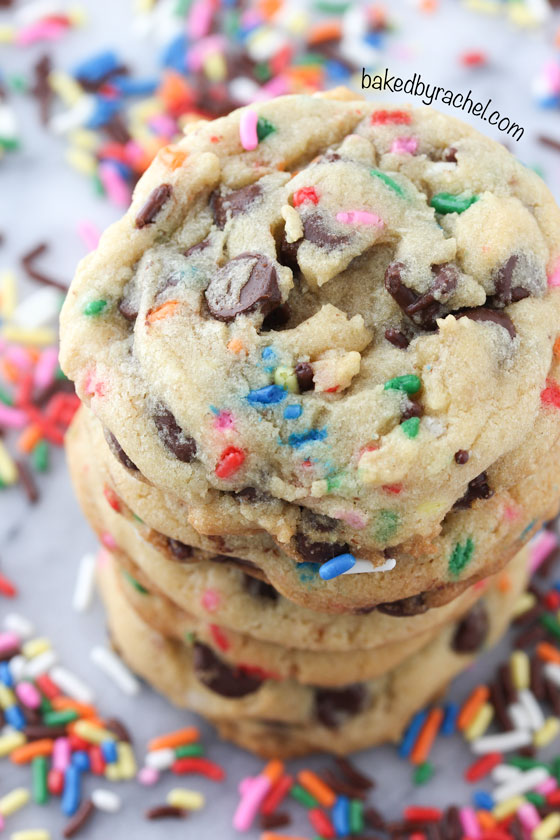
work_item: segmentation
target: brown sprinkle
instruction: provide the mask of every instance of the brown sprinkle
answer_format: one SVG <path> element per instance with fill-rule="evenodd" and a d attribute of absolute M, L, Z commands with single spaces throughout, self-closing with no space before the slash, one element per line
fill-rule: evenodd
<path fill-rule="evenodd" d="M 265 814 L 260 814 L 260 825 L 261 829 L 266 830 L 274 829 L 284 827 L 291 824 L 291 818 L 288 813 L 278 812 L 279 813 Z"/>
<path fill-rule="evenodd" d="M 139 230 L 154 222 L 156 217 L 164 205 L 171 196 L 173 189 L 170 184 L 165 183 L 158 186 L 152 192 L 136 217 L 135 224 Z"/>
<path fill-rule="evenodd" d="M 90 818 L 95 808 L 93 802 L 89 799 L 82 802 L 77 811 L 67 824 L 63 831 L 63 836 L 66 838 L 70 838 L 80 831 L 81 829 Z"/>
<path fill-rule="evenodd" d="M 17 458 L 16 464 L 20 480 L 29 501 L 32 504 L 36 503 L 39 498 L 39 494 L 37 486 L 32 474 L 26 464 L 21 460 Z"/>
<path fill-rule="evenodd" d="M 161 806 L 156 806 L 146 811 L 145 814 L 146 819 L 153 820 L 164 818 L 185 818 L 187 815 L 187 811 L 176 806 L 166 805 L 159 805 Z"/>
<path fill-rule="evenodd" d="M 44 285 L 50 286 L 57 288 L 66 293 L 68 291 L 68 287 L 59 281 L 52 278 L 35 268 L 34 262 L 47 251 L 48 247 L 46 243 L 41 243 L 30 251 L 23 255 L 20 259 L 22 266 L 29 277 Z"/>
<path fill-rule="evenodd" d="M 375 787 L 375 781 L 369 778 L 359 771 L 348 759 L 341 757 L 337 757 L 335 760 L 336 765 L 349 782 L 354 785 L 354 786 L 363 790 L 369 790 Z"/>

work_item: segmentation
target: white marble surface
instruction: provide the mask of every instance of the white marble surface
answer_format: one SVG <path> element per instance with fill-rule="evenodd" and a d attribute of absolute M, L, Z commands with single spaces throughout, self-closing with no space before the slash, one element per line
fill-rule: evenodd
<path fill-rule="evenodd" d="M 88 662 L 90 648 L 105 639 L 103 615 L 99 603 L 85 615 L 76 615 L 70 607 L 77 563 L 83 552 L 94 550 L 95 542 L 73 498 L 62 454 L 58 452 L 50 473 L 40 478 L 42 496 L 39 505 L 30 508 L 18 489 L 0 493 L 0 569 L 18 584 L 21 596 L 11 605 L 0 599 L 0 616 L 12 607 L 34 619 L 39 633 L 49 636 L 61 654 L 61 660 L 95 687 L 101 710 L 125 719 L 134 733 L 140 759 L 147 738 L 193 719 L 190 715 L 175 711 L 146 687 L 134 702 L 126 698 Z M 547 56 L 552 56 L 552 32 L 519 30 L 502 20 L 476 16 L 463 10 L 455 0 L 444 0 L 441 11 L 433 17 L 418 14 L 410 3 L 394 0 L 389 4 L 402 29 L 389 48 L 386 61 L 390 68 L 411 76 L 416 70 L 428 81 L 458 90 L 471 90 L 483 101 L 492 96 L 497 108 L 525 127 L 525 136 L 515 149 L 527 165 L 541 164 L 556 195 L 560 194 L 559 155 L 536 145 L 535 138 L 540 132 L 560 137 L 560 121 L 556 112 L 543 112 L 532 104 L 530 83 Z M 24 137 L 24 149 L 0 162 L 0 229 L 8 236 L 0 254 L 0 268 L 17 265 L 17 256 L 44 239 L 53 246 L 43 265 L 65 280 L 84 251 L 74 229 L 78 218 L 89 218 L 102 227 L 116 217 L 115 210 L 91 195 L 90 186 L 64 163 L 64 145 L 39 127 L 34 104 L 23 101 L 17 103 Z M 81 837 L 118 840 L 132 835 L 138 840 L 157 837 L 229 840 L 235 836 L 231 823 L 238 779 L 261 768 L 258 760 L 230 746 L 218 743 L 209 727 L 199 721 L 210 756 L 227 767 L 229 780 L 222 786 L 189 778 L 188 786 L 207 793 L 208 807 L 185 822 L 148 823 L 141 817 L 144 807 L 161 802 L 176 780 L 168 776 L 154 789 L 146 790 L 131 782 L 119 787 L 124 800 L 123 812 L 113 818 L 98 813 Z M 460 775 L 468 760 L 468 751 L 457 739 L 439 739 L 432 756 L 437 772 L 433 781 L 424 788 L 413 788 L 410 767 L 397 758 L 393 747 L 362 753 L 357 761 L 378 779 L 379 785 L 371 800 L 388 815 L 396 817 L 402 804 L 410 801 L 438 804 L 465 802 L 468 795 Z M 131 32 L 129 0 L 84 0 L 91 20 L 86 29 L 69 35 L 56 50 L 58 63 L 67 67 L 100 47 L 115 46 L 132 64 L 148 72 L 154 61 L 153 45 L 136 39 Z M 44 809 L 33 805 L 9 819 L 9 830 L 46 826 L 59 838 L 64 821 L 55 803 Z M 0 68 L 9 74 L 30 68 L 40 49 L 18 50 L 0 46 Z M 477 48 L 487 51 L 492 59 L 489 68 L 468 71 L 457 63 L 460 51 Z M 28 780 L 28 772 L 3 761 L 0 765 L 0 794 Z M 490 656 L 461 678 L 452 691 L 460 698 L 481 672 L 490 672 Z M 313 836 L 296 805 L 291 811 L 302 816 L 293 827 Z M 311 762 L 317 767 L 324 761 L 318 757 Z M 90 777 L 85 790 L 97 784 Z M 0 11 L 0 24 L 7 16 Z"/>

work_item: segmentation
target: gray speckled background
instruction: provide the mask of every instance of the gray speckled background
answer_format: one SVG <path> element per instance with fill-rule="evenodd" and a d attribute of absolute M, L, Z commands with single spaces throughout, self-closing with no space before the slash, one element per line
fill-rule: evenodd
<path fill-rule="evenodd" d="M 37 507 L 29 507 L 19 488 L 0 493 L 0 569 L 18 583 L 21 595 L 12 605 L 0 599 L 0 616 L 12 607 L 35 620 L 39 633 L 51 638 L 61 655 L 61 660 L 94 686 L 102 710 L 126 720 L 134 733 L 139 761 L 148 737 L 192 721 L 194 717 L 174 710 L 147 688 L 132 702 L 88 662 L 91 646 L 105 639 L 103 615 L 98 601 L 86 615 L 75 615 L 70 604 L 80 555 L 95 548 L 95 542 L 74 501 L 63 459 L 59 451 L 49 474 L 40 478 L 42 497 Z M 558 112 L 545 112 L 532 103 L 531 82 L 547 57 L 553 57 L 553 26 L 535 31 L 516 28 L 501 17 L 493 18 L 465 11 L 456 0 L 443 0 L 440 11 L 432 16 L 419 14 L 411 2 L 392 0 L 388 5 L 401 28 L 386 50 L 386 65 L 406 76 L 421 72 L 425 80 L 461 91 L 470 89 L 479 100 L 493 99 L 497 109 L 525 127 L 525 136 L 515 147 L 521 159 L 529 165 L 541 165 L 554 192 L 560 194 L 560 155 L 535 144 L 539 132 L 560 137 Z M 21 99 L 17 103 L 24 139 L 24 149 L 0 161 L 0 230 L 8 235 L 0 253 L 0 268 L 17 266 L 17 256 L 44 239 L 53 246 L 43 265 L 53 273 L 67 280 L 84 250 L 75 232 L 76 219 L 87 217 L 103 227 L 116 217 L 116 211 L 91 195 L 90 185 L 64 163 L 64 143 L 46 134 L 38 124 L 35 104 Z M 231 821 L 239 778 L 258 771 L 262 762 L 237 749 L 218 742 L 207 725 L 199 722 L 210 757 L 227 767 L 228 783 L 220 785 L 189 778 L 187 785 L 208 795 L 207 808 L 184 822 L 148 823 L 141 817 L 144 807 L 161 802 L 177 779 L 167 775 L 154 789 L 143 789 L 134 782 L 118 786 L 124 800 L 123 812 L 114 817 L 98 814 L 81 836 L 98 840 L 188 836 L 202 840 L 234 838 Z M 413 788 L 410 766 L 398 759 L 392 747 L 365 752 L 356 759 L 380 783 L 371 800 L 387 814 L 396 817 L 402 804 L 410 801 L 439 804 L 466 800 L 468 793 L 460 778 L 470 756 L 459 739 L 439 739 L 431 757 L 438 771 L 429 786 Z M 84 0 L 91 20 L 83 31 L 70 34 L 55 48 L 58 63 L 67 67 L 99 48 L 113 46 L 138 69 L 149 74 L 155 59 L 154 45 L 133 36 L 129 0 Z M 22 828 L 49 826 L 54 838 L 60 837 L 64 820 L 55 803 L 45 808 L 30 806 L 10 819 L 7 832 Z M 28 69 L 43 49 L 17 50 L 1 45 L 0 64 L 4 72 L 14 73 Z M 0 795 L 18 784 L 28 784 L 28 771 L 0 762 Z M 489 67 L 469 70 L 459 65 L 457 56 L 466 49 L 482 49 L 490 54 Z M 459 698 L 491 666 L 490 656 L 455 684 L 451 692 Z M 291 811 L 302 818 L 294 822 L 293 831 L 313 835 L 297 805 Z M 318 766 L 325 760 L 318 758 L 308 763 Z M 99 784 L 90 777 L 86 787 Z M 7 15 L 0 10 L 0 25 Z"/>

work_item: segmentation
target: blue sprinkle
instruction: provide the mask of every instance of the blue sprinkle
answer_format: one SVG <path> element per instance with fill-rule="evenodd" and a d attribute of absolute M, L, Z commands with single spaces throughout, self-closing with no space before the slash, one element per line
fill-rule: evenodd
<path fill-rule="evenodd" d="M 333 60 L 326 63 L 325 67 L 327 74 L 332 80 L 343 81 L 347 80 L 351 75 L 351 71 L 338 61 Z"/>
<path fill-rule="evenodd" d="M 335 557 L 321 565 L 319 572 L 319 576 L 324 580 L 330 580 L 339 576 L 352 568 L 356 564 L 356 559 L 353 555 L 346 553 Z"/>
<path fill-rule="evenodd" d="M 75 767 L 79 770 L 83 772 L 89 771 L 91 765 L 90 762 L 90 758 L 87 752 L 83 750 L 76 750 L 72 756 L 72 762 Z"/>
<path fill-rule="evenodd" d="M 118 758 L 116 742 L 107 740 L 109 741 L 103 741 L 100 746 L 103 757 L 106 763 L 113 763 L 117 762 Z"/>
<path fill-rule="evenodd" d="M 5 719 L 8 724 L 14 728 L 21 731 L 26 725 L 26 721 L 20 706 L 14 705 L 4 710 Z"/>
<path fill-rule="evenodd" d="M 336 832 L 337 837 L 347 837 L 350 833 L 350 801 L 347 796 L 339 795 L 333 807 L 331 813 L 333 826 Z"/>
<path fill-rule="evenodd" d="M 458 705 L 453 703 L 448 703 L 445 707 L 444 717 L 440 731 L 441 734 L 446 736 L 455 734 L 456 729 L 456 723 L 459 711 Z"/>
<path fill-rule="evenodd" d="M 299 448 L 307 443 L 311 442 L 322 441 L 327 437 L 327 433 L 326 429 L 312 429 L 305 432 L 299 433 L 291 433 L 288 439 L 288 444 L 294 448 Z"/>
<path fill-rule="evenodd" d="M 85 126 L 90 129 L 94 129 L 99 128 L 108 123 L 115 114 L 121 109 L 122 105 L 121 101 L 100 96 L 95 97 L 95 107 Z"/>
<path fill-rule="evenodd" d="M 251 404 L 276 404 L 286 399 L 287 393 L 285 389 L 277 385 L 269 385 L 249 392 L 247 399 Z"/>
<path fill-rule="evenodd" d="M 73 72 L 76 77 L 93 82 L 98 82 L 105 76 L 119 67 L 120 62 L 116 53 L 110 49 L 102 52 L 98 53 L 75 67 Z"/>
<path fill-rule="evenodd" d="M 520 539 L 524 538 L 534 527 L 536 523 L 536 518 L 529 523 L 523 531 L 520 536 Z"/>
<path fill-rule="evenodd" d="M 408 758 L 412 751 L 413 747 L 425 721 L 428 716 L 428 711 L 425 709 L 419 712 L 414 716 L 405 733 L 398 749 L 398 753 L 401 758 Z"/>
<path fill-rule="evenodd" d="M 318 573 L 322 564 L 310 562 L 305 562 L 303 563 L 296 564 L 296 570 L 301 582 L 309 582 L 316 579 Z"/>
<path fill-rule="evenodd" d="M 215 415 L 219 415 L 220 413 L 220 409 L 212 405 L 210 405 L 210 409 L 213 414 Z"/>
<path fill-rule="evenodd" d="M 130 166 L 123 162 L 109 157 L 103 157 L 102 160 L 110 163 L 113 168 L 115 169 L 124 180 L 128 180 L 132 174 L 132 170 Z"/>
<path fill-rule="evenodd" d="M 61 809 L 64 814 L 69 817 L 73 816 L 79 807 L 81 795 L 81 772 L 75 765 L 71 764 L 65 769 L 65 776 L 64 789 L 62 794 Z"/>
<path fill-rule="evenodd" d="M 370 45 L 374 47 L 382 47 L 384 39 L 384 35 L 380 32 L 374 32 L 376 31 L 368 33 L 364 38 L 364 41 Z"/>
<path fill-rule="evenodd" d="M 4 661 L 5 662 L 0 662 L 0 682 L 1 682 L 8 687 L 14 687 L 14 682 L 13 678 L 8 662 Z"/>
<path fill-rule="evenodd" d="M 163 67 L 170 67 L 184 74 L 186 70 L 187 38 L 184 34 L 180 34 L 168 43 L 162 52 L 160 58 L 160 62 Z"/>
<path fill-rule="evenodd" d="M 136 79 L 126 76 L 119 76 L 111 80 L 111 85 L 117 89 L 121 95 L 128 96 L 150 96 L 157 90 L 159 83 L 157 79 L 152 78 Z"/>
<path fill-rule="evenodd" d="M 488 792 L 484 791 L 477 791 L 473 794 L 472 799 L 474 806 L 478 809 L 488 811 L 492 811 L 495 806 L 495 803 L 493 798 Z"/>
<path fill-rule="evenodd" d="M 303 409 L 301 405 L 296 404 L 292 404 L 285 407 L 284 413 L 284 419 L 297 419 L 303 414 Z"/>
<path fill-rule="evenodd" d="M 275 350 L 271 347 L 265 347 L 262 351 L 261 356 L 263 360 L 267 360 L 276 359 L 276 354 Z"/>

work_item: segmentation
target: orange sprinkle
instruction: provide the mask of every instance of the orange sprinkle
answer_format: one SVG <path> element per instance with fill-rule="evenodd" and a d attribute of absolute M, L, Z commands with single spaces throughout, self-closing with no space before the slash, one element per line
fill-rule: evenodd
<path fill-rule="evenodd" d="M 482 829 L 485 830 L 492 830 L 496 827 L 497 823 L 495 819 L 490 812 L 481 810 L 476 812 L 477 818 Z"/>
<path fill-rule="evenodd" d="M 552 645 L 546 642 L 542 642 L 537 645 L 536 651 L 539 658 L 545 661 L 560 664 L 560 652 Z"/>
<path fill-rule="evenodd" d="M 12 762 L 18 764 L 23 764 L 31 762 L 35 757 L 52 755 L 54 739 L 41 739 L 36 741 L 23 745 L 13 750 L 10 755 Z"/>
<path fill-rule="evenodd" d="M 164 74 L 162 82 L 157 92 L 158 97 L 162 100 L 169 110 L 174 111 L 174 110 L 184 112 L 185 108 L 192 104 L 192 92 L 190 87 L 181 74 L 173 70 L 169 70 Z"/>
<path fill-rule="evenodd" d="M 146 317 L 146 323 L 151 324 L 169 317 L 175 313 L 179 305 L 179 300 L 171 300 L 162 304 L 156 308 L 149 311 Z"/>
<path fill-rule="evenodd" d="M 264 18 L 268 20 L 274 17 L 281 8 L 282 4 L 281 0 L 259 0 L 258 7 L 260 13 Z"/>
<path fill-rule="evenodd" d="M 431 710 L 413 748 L 410 758 L 411 762 L 416 765 L 424 763 L 427 759 L 430 751 L 441 725 L 444 715 L 443 709 L 438 707 Z"/>
<path fill-rule="evenodd" d="M 97 714 L 97 710 L 93 705 L 81 703 L 65 696 L 57 696 L 50 701 L 54 711 L 61 711 L 70 709 L 76 711 L 81 717 L 92 718 L 96 718 Z"/>
<path fill-rule="evenodd" d="M 342 28 L 339 20 L 335 19 L 331 19 L 313 26 L 310 31 L 307 39 L 309 45 L 317 44 L 332 40 L 340 40 L 342 33 Z"/>
<path fill-rule="evenodd" d="M 553 347 L 553 352 L 555 356 L 555 357 L 560 358 L 560 335 L 555 341 Z"/>
<path fill-rule="evenodd" d="M 263 775 L 267 776 L 273 787 L 279 780 L 284 772 L 285 766 L 282 761 L 276 759 L 268 762 L 263 771 L 262 772 Z"/>
<path fill-rule="evenodd" d="M 485 685 L 478 685 L 472 692 L 463 705 L 459 713 L 457 720 L 457 725 L 460 730 L 466 729 L 476 716 L 479 710 L 489 697 L 489 688 Z"/>
<path fill-rule="evenodd" d="M 174 171 L 182 166 L 188 156 L 187 152 L 174 145 L 169 145 L 162 148 L 158 154 L 158 157 L 162 164 L 172 171 Z"/>
<path fill-rule="evenodd" d="M 231 352 L 236 354 L 246 350 L 245 344 L 242 340 L 237 338 L 234 338 L 229 341 L 227 345 L 227 349 Z"/>
<path fill-rule="evenodd" d="M 20 436 L 17 442 L 17 446 L 20 451 L 24 453 L 30 453 L 42 438 L 42 431 L 39 425 L 32 424 L 25 429 Z"/>
<path fill-rule="evenodd" d="M 308 840 L 300 836 L 290 835 L 282 835 L 272 832 L 264 831 L 260 836 L 260 840 Z"/>
<path fill-rule="evenodd" d="M 298 779 L 301 785 L 313 796 L 314 796 L 323 807 L 328 808 L 332 807 L 336 800 L 336 796 L 332 789 L 315 774 L 309 770 L 303 770 L 298 773 Z"/>
<path fill-rule="evenodd" d="M 188 727 L 159 736 L 150 740 L 148 744 L 148 751 L 152 751 L 167 748 L 173 748 L 197 742 L 200 738 L 199 730 L 195 727 Z"/>
<path fill-rule="evenodd" d="M 19 370 L 16 365 L 7 359 L 2 359 L 2 365 L 3 373 L 6 380 L 13 383 L 17 382 L 20 378 L 20 374 Z"/>
<path fill-rule="evenodd" d="M 503 572 L 500 576 L 498 580 L 498 590 L 503 593 L 510 591 L 512 585 L 510 576 L 507 572 Z"/>

